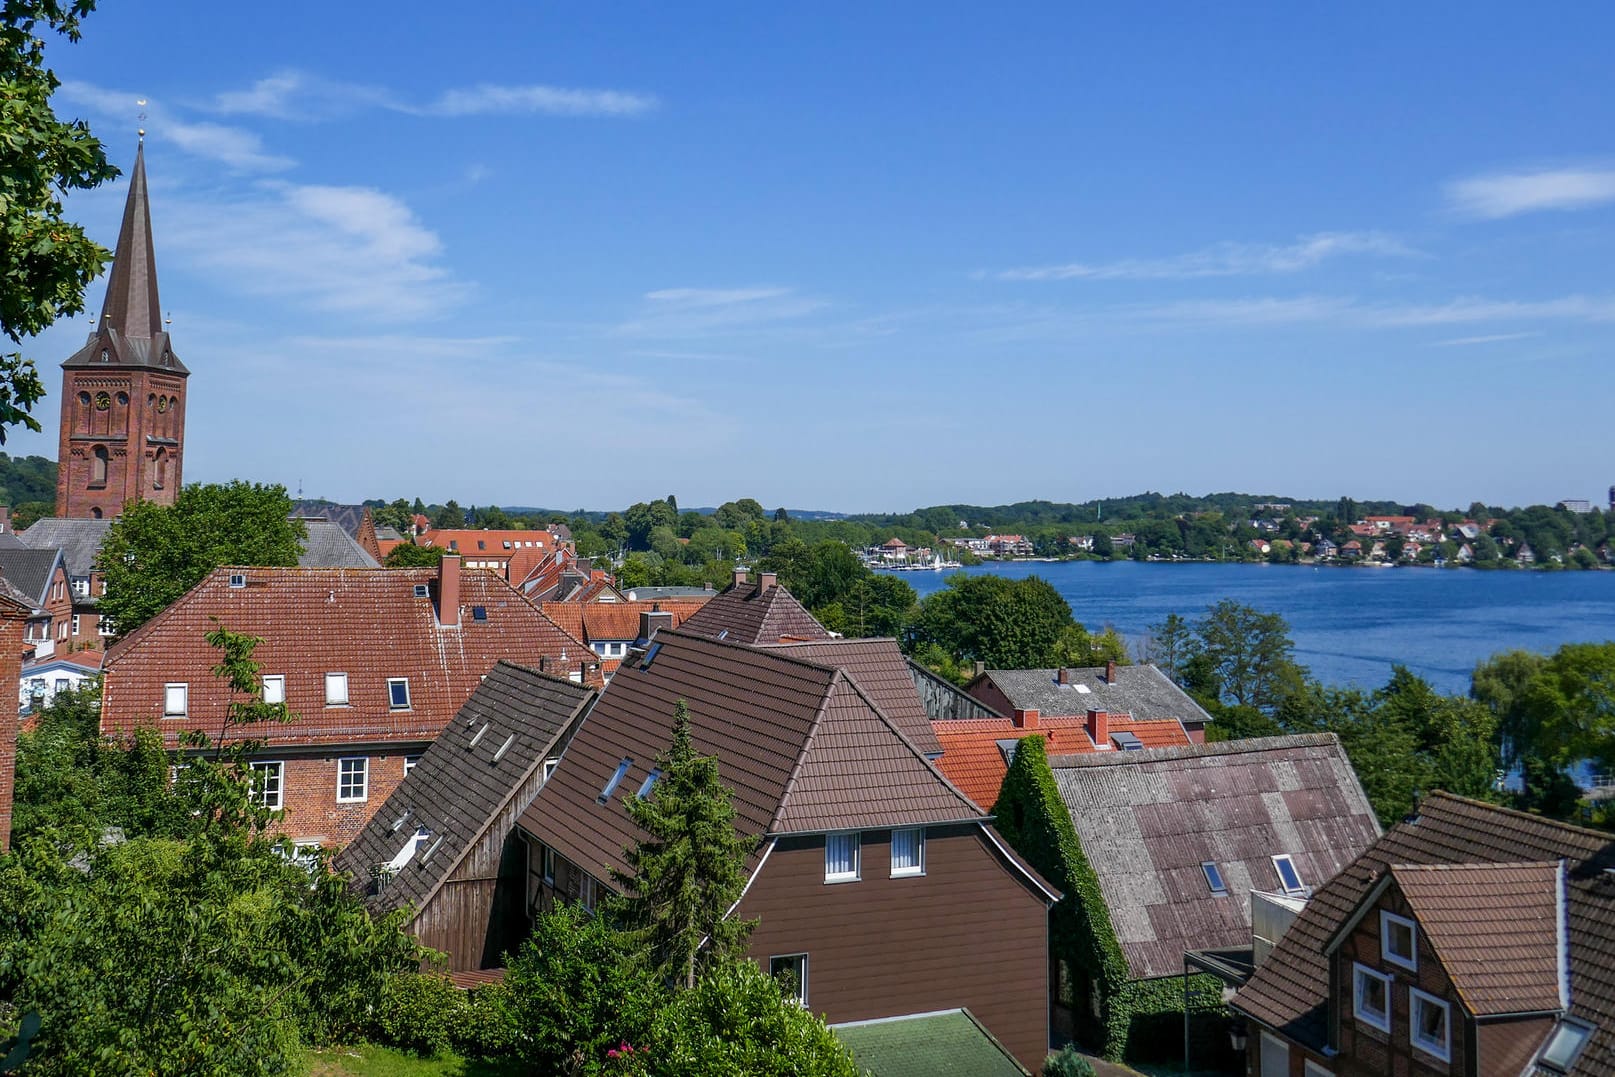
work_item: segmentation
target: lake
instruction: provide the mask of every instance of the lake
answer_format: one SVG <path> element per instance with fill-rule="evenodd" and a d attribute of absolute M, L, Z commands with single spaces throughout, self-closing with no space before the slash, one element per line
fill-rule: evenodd
<path fill-rule="evenodd" d="M 1279 612 L 1290 624 L 1297 659 L 1322 681 L 1377 689 L 1388 680 L 1393 663 L 1402 663 L 1446 693 L 1466 693 L 1475 663 L 1500 651 L 1518 648 L 1549 653 L 1564 643 L 1615 640 L 1615 572 L 1556 572 L 1343 568 L 1257 564 L 1101 562 L 1077 561 L 1049 563 L 995 562 L 963 570 L 1015 578 L 1042 576 L 1068 601 L 1077 619 L 1095 630 L 1110 625 L 1136 645 L 1153 625 L 1175 611 L 1191 621 L 1224 597 L 1266 612 Z M 898 572 L 922 597 L 943 587 L 946 572 Z"/>

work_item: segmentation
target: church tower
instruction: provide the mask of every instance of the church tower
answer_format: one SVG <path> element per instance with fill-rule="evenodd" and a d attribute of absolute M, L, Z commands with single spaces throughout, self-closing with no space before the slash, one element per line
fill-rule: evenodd
<path fill-rule="evenodd" d="M 113 518 L 132 498 L 172 504 L 181 485 L 187 369 L 173 353 L 162 320 L 141 141 L 134 164 L 116 250 L 99 321 L 84 347 L 64 362 L 56 509 L 57 517 Z"/>

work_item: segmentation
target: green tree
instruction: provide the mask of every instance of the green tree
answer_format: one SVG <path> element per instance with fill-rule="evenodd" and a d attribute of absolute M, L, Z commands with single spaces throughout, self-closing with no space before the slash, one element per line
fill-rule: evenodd
<path fill-rule="evenodd" d="M 656 1016 L 651 1037 L 650 1072 L 657 1077 L 858 1077 L 858 1069 L 848 1048 L 838 1040 L 821 1018 L 783 998 L 781 986 L 748 960 L 723 962 L 691 989 L 679 992 Z"/>
<path fill-rule="evenodd" d="M 957 574 L 949 578 L 946 587 L 921 601 L 911 631 L 913 645 L 935 644 L 956 661 L 964 663 L 980 661 L 999 669 L 1048 668 L 1054 664 L 1056 647 L 1066 629 L 1075 623 L 1068 604 L 1050 584 L 1037 577 L 1013 580 L 998 576 Z"/>
<path fill-rule="evenodd" d="M 704 971 L 741 954 L 755 921 L 738 921 L 729 915 L 747 883 L 746 859 L 756 842 L 737 833 L 731 792 L 720 783 L 717 757 L 699 755 L 693 747 L 687 705 L 681 699 L 675 708 L 672 747 L 656 764 L 661 775 L 644 797 L 631 797 L 626 804 L 630 817 L 645 836 L 624 854 L 629 871 L 613 873 L 623 895 L 614 911 L 638 952 L 645 954 L 659 978 L 692 988 Z"/>
<path fill-rule="evenodd" d="M 383 567 L 392 568 L 437 567 L 443 555 L 448 552 L 445 548 L 434 546 L 421 546 L 408 542 L 404 542 L 389 551 L 383 561 Z"/>
<path fill-rule="evenodd" d="M 1196 625 L 1198 657 L 1203 658 L 1212 677 L 1216 695 L 1228 703 L 1273 713 L 1286 693 L 1297 687 L 1304 672 L 1292 661 L 1293 647 L 1287 623 L 1280 614 L 1262 612 L 1227 599 L 1217 602 Z"/>
<path fill-rule="evenodd" d="M 284 487 L 234 480 L 227 484 L 190 485 L 181 490 L 171 507 L 147 501 L 130 501 L 108 530 L 96 563 L 106 582 L 106 593 L 100 600 L 100 613 L 124 636 L 162 610 L 220 566 L 296 566 L 307 533 L 302 521 L 288 518 L 292 505 Z"/>
<path fill-rule="evenodd" d="M 63 122 L 54 114 L 51 99 L 60 82 L 45 64 L 46 34 L 53 33 L 77 42 L 82 18 L 94 8 L 93 0 L 7 0 L 0 8 L 0 185 L 0 327 L 14 344 L 43 331 L 60 317 L 84 310 L 84 291 L 111 256 L 64 214 L 63 197 L 68 191 L 92 189 L 119 174 L 82 121 Z M 16 351 L 0 354 L 0 444 L 7 427 L 20 424 L 36 432 L 42 428 L 29 412 L 46 392 L 33 361 Z"/>
<path fill-rule="evenodd" d="M 1177 613 L 1169 613 L 1162 622 L 1149 626 L 1149 636 L 1146 646 L 1146 660 L 1155 665 L 1169 678 L 1179 684 L 1183 683 L 1185 667 L 1197 648 L 1197 642 L 1189 623 Z"/>
<path fill-rule="evenodd" d="M 463 529 L 466 525 L 466 518 L 465 513 L 454 499 L 451 499 L 434 514 L 433 521 L 434 527 L 440 529 Z"/>

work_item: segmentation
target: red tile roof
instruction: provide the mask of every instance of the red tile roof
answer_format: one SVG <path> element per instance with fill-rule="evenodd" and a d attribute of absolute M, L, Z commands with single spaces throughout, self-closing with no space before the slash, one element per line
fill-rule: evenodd
<path fill-rule="evenodd" d="M 223 567 L 108 651 L 104 666 L 102 726 L 105 731 L 128 731 L 140 724 L 158 724 L 171 742 L 190 729 L 217 735 L 228 695 L 210 669 L 218 655 L 203 638 L 216 624 L 262 638 L 253 656 L 264 674 L 284 675 L 287 704 L 298 720 L 251 731 L 270 744 L 428 742 L 445 726 L 496 662 L 505 659 L 557 671 L 589 666 L 587 682 L 599 685 L 598 661 L 581 640 L 567 634 L 496 575 L 481 571 L 461 572 L 459 625 L 438 624 L 438 569 L 327 569 Z M 188 717 L 161 719 L 165 683 L 188 684 Z M 325 673 L 347 673 L 349 706 L 325 706 Z M 396 711 L 389 706 L 388 678 L 408 678 L 410 708 Z M 230 587 L 232 575 L 245 575 L 246 587 Z M 426 587 L 427 597 L 415 597 L 416 586 Z"/>
<path fill-rule="evenodd" d="M 658 600 L 580 603 L 576 602 L 544 602 L 539 605 L 544 613 L 571 634 L 589 643 L 604 641 L 633 641 L 639 637 L 640 615 L 646 612 L 665 612 L 672 616 L 671 627 L 677 628 L 705 604 L 706 599 L 662 599 Z"/>
<path fill-rule="evenodd" d="M 1040 719 L 1037 728 L 1017 728 L 1011 719 L 938 720 L 930 723 L 943 752 L 936 765 L 959 789 L 989 812 L 996 802 L 1008 765 L 998 742 L 1038 734 L 1045 737 L 1047 754 L 1058 757 L 1098 751 L 1086 730 L 1086 718 L 1055 717 Z M 1188 746 L 1192 742 L 1177 719 L 1132 720 L 1110 716 L 1109 732 L 1132 732 L 1147 748 Z"/>
<path fill-rule="evenodd" d="M 468 556 L 485 555 L 499 555 L 509 558 L 518 549 L 552 550 L 558 545 L 555 536 L 548 531 L 515 529 L 501 530 L 455 529 L 433 529 L 418 537 L 417 544 L 446 548 L 457 546 L 458 552 Z"/>

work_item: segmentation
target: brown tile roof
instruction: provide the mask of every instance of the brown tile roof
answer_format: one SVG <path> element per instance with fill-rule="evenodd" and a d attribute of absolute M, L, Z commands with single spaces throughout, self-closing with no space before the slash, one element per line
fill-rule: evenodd
<path fill-rule="evenodd" d="M 1560 865 L 1559 861 L 1514 864 L 1392 865 L 1391 876 L 1407 901 L 1419 925 L 1469 1011 L 1478 1016 L 1560 1010 L 1559 907 Z"/>
<path fill-rule="evenodd" d="M 923 753 L 933 758 L 942 751 L 918 692 L 907 661 L 895 640 L 887 638 L 862 638 L 772 644 L 772 649 L 815 664 L 834 666 L 848 672 L 884 712 Z"/>
<path fill-rule="evenodd" d="M 714 596 L 698 613 L 685 622 L 684 630 L 693 634 L 753 646 L 760 644 L 831 639 L 831 635 L 785 588 L 776 584 L 764 587 L 756 581 L 735 584 Z"/>
<path fill-rule="evenodd" d="M 336 857 L 335 869 L 352 875 L 356 888 L 368 893 L 372 869 L 392 861 L 421 827 L 431 835 L 381 892 L 368 898 L 369 907 L 378 912 L 407 907 L 422 909 L 496 821 L 503 816 L 513 797 L 547 759 L 559 755 L 563 739 L 595 699 L 597 691 L 503 660 L 494 665 L 463 706 L 374 815 L 362 833 Z"/>
<path fill-rule="evenodd" d="M 1250 891 L 1281 888 L 1271 856 L 1288 853 L 1304 884 L 1318 887 L 1366 848 L 1380 833 L 1376 818 L 1334 734 L 1313 734 L 1049 758 L 1056 784 L 1098 882 L 1133 979 L 1182 974 L 1184 950 L 1250 945 Z M 1229 891 L 1225 897 L 1212 894 L 1200 864 L 1215 862 Z"/>
<path fill-rule="evenodd" d="M 462 571 L 459 626 L 440 626 L 436 608 L 438 569 L 324 569 L 223 567 L 112 648 L 105 658 L 102 725 L 107 732 L 130 730 L 141 724 L 158 724 L 172 743 L 183 731 L 200 730 L 216 736 L 227 695 L 210 670 L 217 653 L 203 639 L 215 624 L 263 638 L 254 655 L 263 673 L 285 675 L 286 700 L 297 721 L 252 731 L 273 745 L 429 741 L 446 725 L 497 661 L 505 659 L 562 670 L 598 661 L 581 641 L 568 635 L 493 573 Z M 168 682 L 189 684 L 189 717 L 160 720 Z M 347 672 L 349 706 L 325 706 L 324 673 Z M 387 679 L 408 677 L 410 709 L 391 710 Z M 231 575 L 245 575 L 245 587 L 229 587 Z M 429 597 L 415 597 L 416 585 L 426 586 Z M 598 684 L 598 671 L 590 669 L 589 680 Z"/>
<path fill-rule="evenodd" d="M 956 786 L 978 804 L 990 811 L 997 798 L 1009 764 L 998 742 L 1040 734 L 1044 736 L 1049 755 L 1072 755 L 1098 751 L 1087 731 L 1085 718 L 1058 717 L 1041 719 L 1035 728 L 1017 728 L 1009 718 L 950 720 L 940 720 L 930 723 L 943 753 L 936 765 Z M 1133 733 L 1147 748 L 1185 746 L 1192 742 L 1177 719 L 1156 719 L 1133 721 L 1111 716 L 1109 731 Z"/>
<path fill-rule="evenodd" d="M 522 817 L 522 827 L 601 880 L 609 878 L 608 867 L 622 868 L 622 851 L 638 837 L 620 801 L 635 792 L 670 743 L 675 704 L 687 701 L 695 749 L 719 757 L 720 778 L 733 791 L 739 831 L 755 836 L 881 826 L 905 826 L 983 818 L 979 810 L 945 780 L 846 672 L 779 653 L 700 638 L 681 630 L 660 632 L 652 661 L 624 664 L 569 746 L 562 765 Z M 597 803 L 602 789 L 623 758 L 633 762 L 608 804 Z"/>
<path fill-rule="evenodd" d="M 1514 864 L 1566 859 L 1568 870 L 1568 933 L 1572 1015 L 1598 1027 L 1572 1072 L 1577 1077 L 1615 1073 L 1615 873 L 1615 839 L 1610 835 L 1438 792 L 1423 799 L 1416 820 L 1395 826 L 1317 892 L 1272 953 L 1233 1001 L 1234 1006 L 1262 1024 L 1281 1030 L 1294 1040 L 1321 1048 L 1328 1040 L 1328 962 L 1324 948 L 1386 871 L 1395 866 L 1418 864 Z"/>

